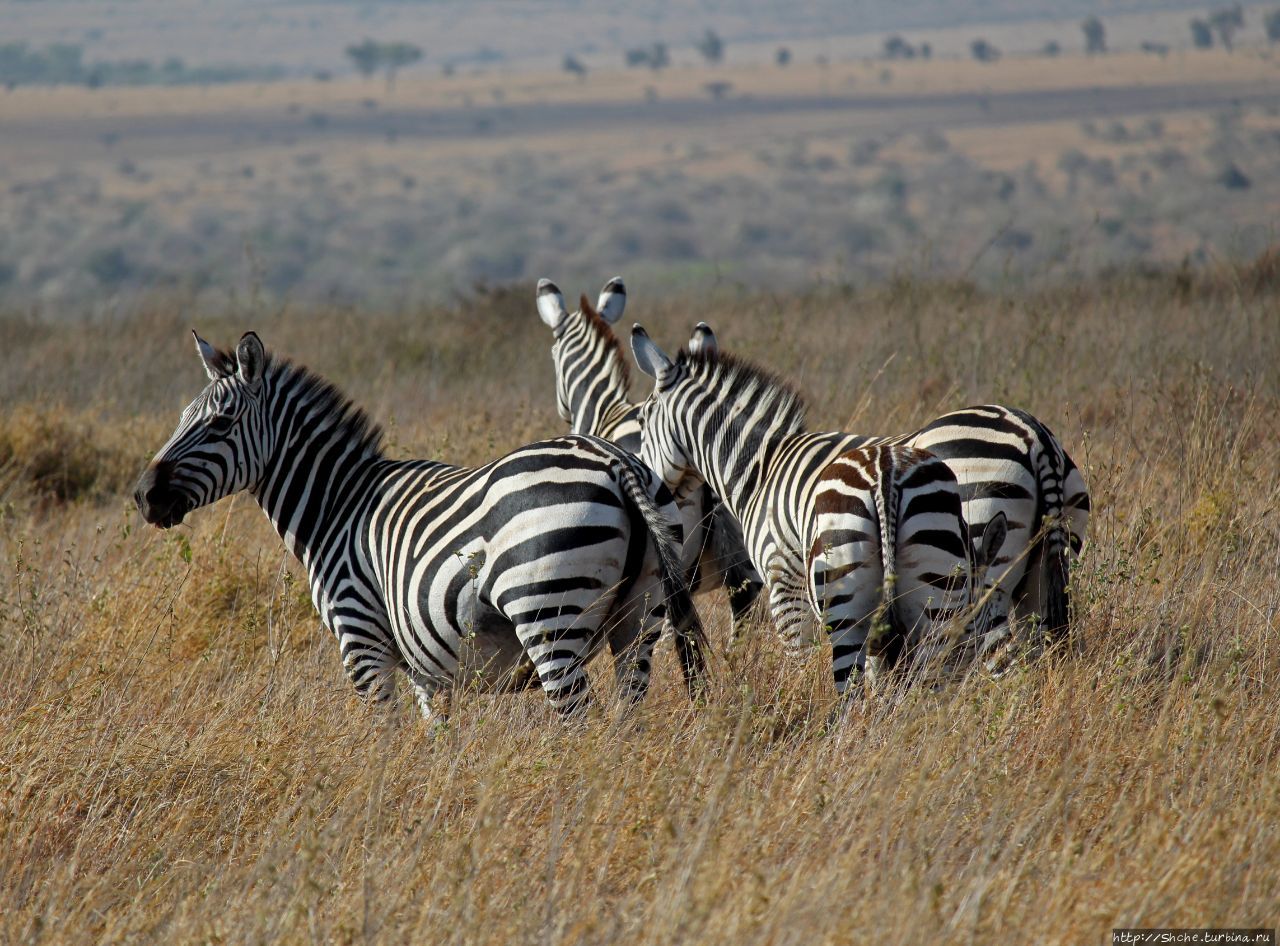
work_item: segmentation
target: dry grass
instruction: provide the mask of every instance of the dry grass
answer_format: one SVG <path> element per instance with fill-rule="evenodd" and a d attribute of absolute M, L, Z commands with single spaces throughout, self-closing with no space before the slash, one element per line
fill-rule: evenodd
<path fill-rule="evenodd" d="M 900 430 L 954 404 L 996 398 L 1026 405 L 1057 430 L 1087 472 L 1097 506 L 1088 553 L 1074 580 L 1086 652 L 997 683 L 976 679 L 941 694 L 913 693 L 830 726 L 831 691 L 820 653 L 801 668 L 785 661 L 768 632 L 718 660 L 708 707 L 691 711 L 666 653 L 649 703 L 625 722 L 607 706 L 583 728 L 561 727 L 538 694 L 497 700 L 463 694 L 448 725 L 428 731 L 403 704 L 385 720 L 355 700 L 293 566 L 253 505 L 242 498 L 202 512 L 176 534 L 144 530 L 124 495 L 43 504 L 13 483 L 2 487 L 0 618 L 0 941 L 253 942 L 1098 942 L 1115 925 L 1274 925 L 1280 879 L 1280 737 L 1274 718 L 1280 528 L 1276 527 L 1280 340 L 1274 272 L 1262 267 L 1212 278 L 1131 277 L 1037 296 L 1003 297 L 903 282 L 875 293 L 776 298 L 718 293 L 652 308 L 635 284 L 631 313 L 672 347 L 698 318 L 712 322 L 725 345 L 771 360 L 812 394 L 814 424 Z M 395 451 L 474 460 L 560 427 L 554 415 L 547 332 L 534 315 L 531 292 L 460 307 L 380 317 L 321 310 L 174 316 L 166 304 L 112 327 L 42 328 L 0 320 L 0 404 L 5 428 L 96 403 L 90 442 L 145 460 L 203 380 L 184 325 L 226 342 L 244 327 L 333 377 L 383 418 L 395 415 Z M 713 635 L 724 640 L 727 608 L 710 605 Z M 508 400 L 491 402 L 497 377 Z"/>

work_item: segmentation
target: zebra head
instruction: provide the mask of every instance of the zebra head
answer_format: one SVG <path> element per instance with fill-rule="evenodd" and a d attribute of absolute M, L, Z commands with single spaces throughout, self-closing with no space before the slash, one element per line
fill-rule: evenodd
<path fill-rule="evenodd" d="M 138 481 L 133 498 L 146 521 L 165 529 L 181 523 L 187 513 L 238 491 L 255 486 L 261 476 L 265 458 L 270 452 L 271 427 L 266 422 L 263 378 L 269 359 L 260 338 L 252 331 L 243 335 L 233 354 L 216 349 L 193 332 L 200 357 L 210 380 L 204 390 L 187 406 L 167 443 L 158 451 Z"/>
<path fill-rule="evenodd" d="M 575 409 L 584 414 L 611 388 L 621 386 L 620 396 L 625 397 L 627 383 L 624 360 L 616 359 L 622 370 L 615 373 L 614 363 L 610 356 L 617 344 L 610 328 L 622 315 L 626 305 L 626 290 L 621 277 L 614 277 L 605 284 L 593 309 L 585 295 L 581 297 L 579 311 L 570 314 L 558 286 L 545 277 L 538 282 L 536 299 L 539 316 L 554 334 L 552 353 L 557 385 L 557 409 L 562 421 L 575 423 Z M 584 429 L 573 428 L 579 433 L 596 433 L 584 417 Z"/>
<path fill-rule="evenodd" d="M 677 362 L 668 357 L 649 337 L 643 327 L 636 323 L 632 331 L 632 348 L 635 359 L 642 372 L 655 380 L 655 390 L 641 406 L 640 417 L 642 435 L 641 460 L 661 476 L 666 486 L 677 496 L 684 495 L 692 487 L 688 480 L 696 478 L 690 459 L 691 446 L 684 441 L 677 415 L 680 409 L 676 389 L 680 381 L 687 373 L 683 354 Z"/>

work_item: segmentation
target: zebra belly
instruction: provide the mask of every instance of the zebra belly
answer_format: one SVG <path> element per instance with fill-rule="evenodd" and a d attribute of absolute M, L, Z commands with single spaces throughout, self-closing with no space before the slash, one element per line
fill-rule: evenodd
<path fill-rule="evenodd" d="M 405 661 L 414 672 L 427 676 L 442 686 L 459 685 L 484 693 L 499 693 L 523 690 L 538 683 L 536 673 L 521 644 L 509 619 L 495 608 L 482 600 L 474 579 L 460 583 L 455 579 L 454 583 L 445 582 L 437 589 L 436 600 L 424 602 L 413 625 L 399 630 L 397 636 Z"/>
<path fill-rule="evenodd" d="M 486 693 L 501 693 L 522 691 L 538 684 L 538 678 L 534 665 L 525 652 L 510 621 L 494 609 L 481 605 L 474 609 L 469 634 L 461 641 L 458 670 L 456 679 L 459 684 Z"/>

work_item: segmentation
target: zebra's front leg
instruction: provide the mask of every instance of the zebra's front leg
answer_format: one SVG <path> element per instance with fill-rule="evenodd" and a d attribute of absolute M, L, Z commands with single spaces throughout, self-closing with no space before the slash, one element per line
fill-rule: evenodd
<path fill-rule="evenodd" d="M 771 572 L 769 584 L 769 597 L 770 609 L 777 633 L 782 639 L 785 651 L 790 657 L 797 657 L 803 654 L 806 648 L 818 640 L 814 632 L 814 611 L 808 600 L 804 581 L 775 567 Z"/>
<path fill-rule="evenodd" d="M 444 685 L 435 678 L 410 669 L 407 673 L 414 688 L 415 700 L 424 721 L 428 723 L 448 721 L 450 708 L 449 692 Z"/>
<path fill-rule="evenodd" d="M 526 654 L 533 663 L 544 691 L 555 709 L 565 719 L 581 716 L 591 704 L 590 688 L 585 666 L 589 645 L 589 631 L 570 625 L 566 627 L 548 627 L 545 623 L 516 625 L 516 633 Z M 571 622 L 576 616 L 565 616 L 565 623 Z"/>
<path fill-rule="evenodd" d="M 753 606 L 761 591 L 763 586 L 748 573 L 742 576 L 738 569 L 730 569 L 726 585 L 731 613 L 730 646 L 736 645 L 743 639 Z"/>
<path fill-rule="evenodd" d="M 379 706 L 386 706 L 394 697 L 396 690 L 395 670 L 401 665 L 399 654 L 388 638 L 378 636 L 365 629 L 341 628 L 337 631 L 343 668 L 361 699 Z"/>

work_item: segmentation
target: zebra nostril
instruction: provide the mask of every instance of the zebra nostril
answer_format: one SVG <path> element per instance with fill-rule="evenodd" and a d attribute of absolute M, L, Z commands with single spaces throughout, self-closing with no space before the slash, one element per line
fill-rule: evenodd
<path fill-rule="evenodd" d="M 166 471 L 153 466 L 147 468 L 138 480 L 134 493 L 135 504 L 145 515 L 149 508 L 153 509 L 164 504 L 169 490 Z"/>

